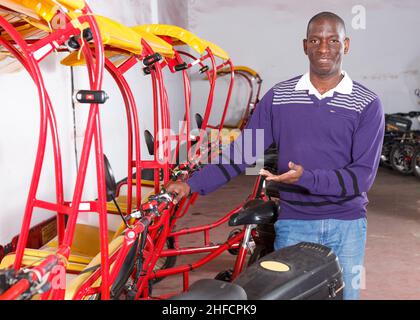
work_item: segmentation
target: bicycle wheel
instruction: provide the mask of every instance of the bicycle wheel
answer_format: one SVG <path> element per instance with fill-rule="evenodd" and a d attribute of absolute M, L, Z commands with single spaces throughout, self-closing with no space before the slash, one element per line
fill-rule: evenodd
<path fill-rule="evenodd" d="M 122 300 L 129 299 L 131 292 L 127 291 L 128 287 L 131 287 L 133 284 L 131 276 L 134 270 L 138 252 L 138 238 L 136 242 L 130 250 L 126 258 L 119 274 L 111 289 L 111 298 L 115 300 Z M 165 257 L 159 258 L 155 266 L 154 271 L 160 270 L 173 267 L 176 262 L 176 256 L 171 256 L 169 257 Z M 166 249 L 171 249 L 175 248 L 175 242 L 173 237 L 166 238 Z M 157 278 L 149 282 L 149 293 L 151 290 L 153 285 L 159 282 L 165 278 Z M 98 299 L 98 297 L 94 297 L 93 300 Z"/>
<path fill-rule="evenodd" d="M 413 173 L 412 165 L 412 161 L 415 149 L 414 145 L 403 143 L 401 144 L 396 144 L 392 149 L 390 156 L 390 160 L 392 168 L 404 175 L 409 175 Z"/>
<path fill-rule="evenodd" d="M 420 179 L 420 148 L 419 146 L 414 154 L 412 161 L 412 169 L 415 176 Z"/>
<path fill-rule="evenodd" d="M 391 151 L 396 142 L 393 141 L 387 141 L 383 143 L 382 151 L 380 161 L 380 165 L 385 167 L 389 167 L 391 166 L 390 161 L 390 157 Z"/>

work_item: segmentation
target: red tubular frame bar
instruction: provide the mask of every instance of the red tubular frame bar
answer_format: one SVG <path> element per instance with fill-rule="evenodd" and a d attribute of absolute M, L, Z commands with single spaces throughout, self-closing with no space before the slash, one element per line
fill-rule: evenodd
<path fill-rule="evenodd" d="M 247 121 L 245 120 L 249 117 L 250 113 L 250 108 L 252 103 L 253 93 L 253 89 L 252 82 L 247 76 L 242 73 L 237 72 L 234 74 L 241 77 L 246 80 L 248 87 L 249 85 L 250 91 L 248 97 L 248 99 L 245 111 L 242 118 L 237 126 L 238 129 L 241 130 L 245 127 Z"/>
<path fill-rule="evenodd" d="M 238 70 L 234 70 L 235 75 L 243 77 L 247 82 L 250 88 L 250 92 L 246 109 L 244 116 L 242 120 L 239 124 L 238 129 L 242 130 L 246 125 L 253 110 L 256 106 L 259 101 L 260 91 L 261 93 L 262 80 L 258 73 L 254 75 L 244 70 Z M 255 79 L 257 87 L 255 95 L 254 94 L 254 81 Z M 223 76 L 230 73 L 232 70 L 226 70 L 226 72 L 220 75 Z"/>
<path fill-rule="evenodd" d="M 127 213 L 131 213 L 132 205 L 132 185 L 133 167 L 138 168 L 141 152 L 139 140 L 140 132 L 136 103 L 133 95 L 128 83 L 119 68 L 114 65 L 109 59 L 105 58 L 105 67 L 106 69 L 114 79 L 119 88 L 124 101 L 126 113 L 128 134 L 128 143 L 127 186 Z M 136 207 L 139 208 L 141 197 L 141 183 L 137 183 L 136 191 L 137 201 Z M 133 134 L 134 136 L 135 160 L 133 160 Z"/>

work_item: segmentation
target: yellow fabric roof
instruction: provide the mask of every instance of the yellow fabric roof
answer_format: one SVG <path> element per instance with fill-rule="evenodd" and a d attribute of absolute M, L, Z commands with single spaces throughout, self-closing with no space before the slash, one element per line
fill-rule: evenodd
<path fill-rule="evenodd" d="M 38 20 L 42 19 L 48 22 L 53 18 L 57 11 L 59 7 L 59 5 L 51 0 L 1 0 L 1 5 L 12 10 L 23 14 Z"/>
<path fill-rule="evenodd" d="M 180 27 L 172 25 L 158 24 L 149 24 L 147 25 L 142 25 L 133 27 L 133 30 L 140 30 L 144 31 L 160 36 L 166 36 L 171 37 L 174 46 L 186 44 L 192 48 L 201 55 L 202 55 L 208 46 L 211 49 L 214 55 L 219 57 L 225 60 L 229 59 L 228 54 L 222 49 L 216 45 L 208 41 L 202 39 L 197 36 L 191 32 L 184 29 Z"/>

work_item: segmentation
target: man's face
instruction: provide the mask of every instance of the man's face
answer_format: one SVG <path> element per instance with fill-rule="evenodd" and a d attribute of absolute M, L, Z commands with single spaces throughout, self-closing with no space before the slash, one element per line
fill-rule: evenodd
<path fill-rule="evenodd" d="M 322 77 L 338 74 L 341 70 L 342 59 L 343 55 L 347 53 L 349 48 L 349 39 L 345 37 L 344 27 L 338 22 L 332 19 L 322 18 L 312 22 L 309 27 L 307 38 L 303 42 L 305 54 L 308 56 L 310 63 L 310 68 L 311 72 Z"/>

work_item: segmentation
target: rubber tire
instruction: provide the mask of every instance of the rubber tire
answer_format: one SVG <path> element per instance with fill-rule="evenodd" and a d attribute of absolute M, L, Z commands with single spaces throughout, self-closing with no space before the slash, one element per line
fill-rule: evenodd
<path fill-rule="evenodd" d="M 420 147 L 418 147 L 415 152 L 412 161 L 412 168 L 414 176 L 416 176 L 419 180 L 420 178 Z M 418 168 L 415 167 L 417 166 Z"/>
<path fill-rule="evenodd" d="M 396 144 L 392 149 L 390 155 L 390 161 L 392 168 L 398 172 L 403 175 L 410 175 L 413 173 L 411 159 L 409 165 L 405 164 L 404 168 L 401 168 L 401 166 L 400 162 L 396 159 L 397 155 L 396 154 L 401 152 L 407 150 L 407 148 L 411 149 L 412 153 L 411 157 L 414 154 L 415 146 L 411 144 L 407 144 L 401 143 L 403 144 Z"/>
<path fill-rule="evenodd" d="M 382 149 L 380 161 L 380 165 L 384 167 L 391 167 L 390 159 L 390 155 L 395 142 L 391 141 L 388 141 L 384 143 Z M 382 158 L 384 157 L 385 159 Z"/>

